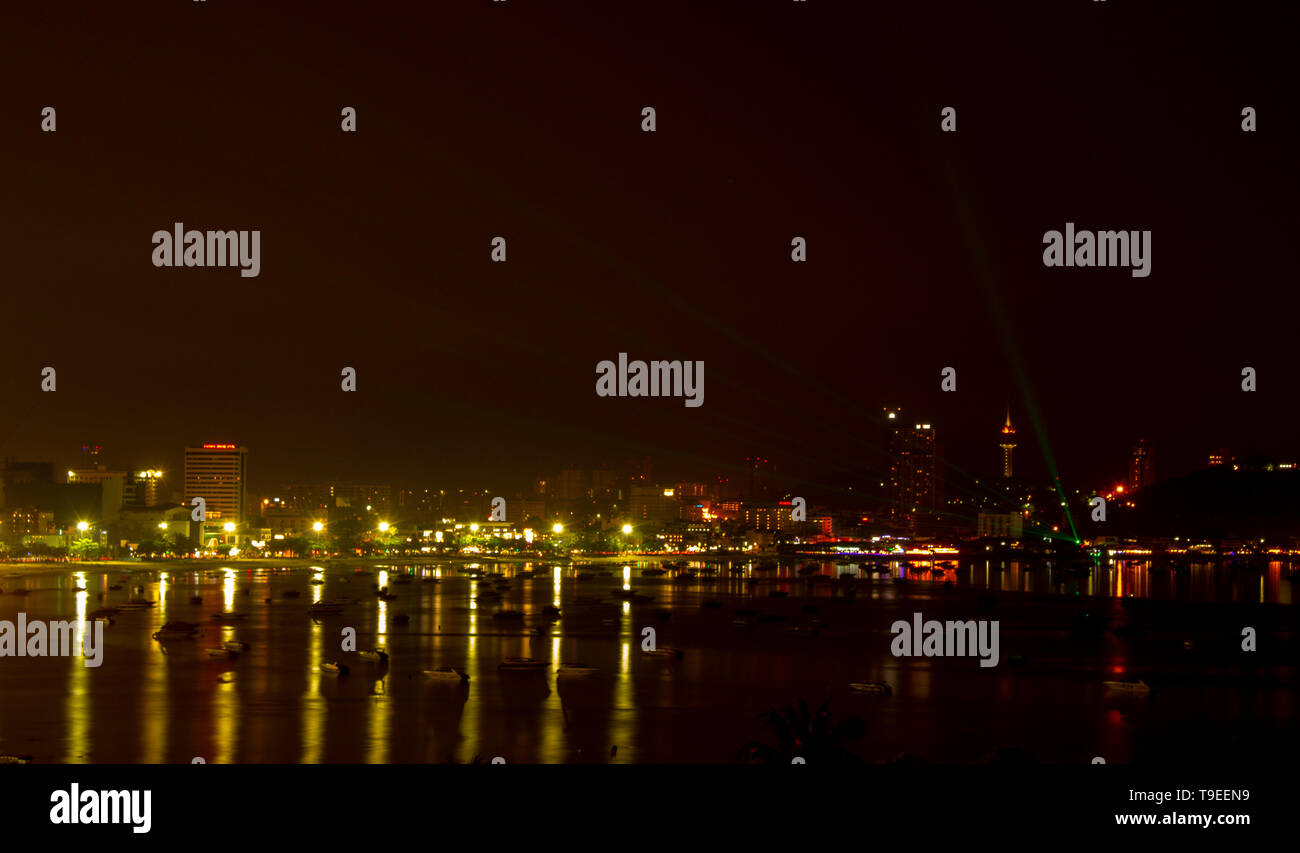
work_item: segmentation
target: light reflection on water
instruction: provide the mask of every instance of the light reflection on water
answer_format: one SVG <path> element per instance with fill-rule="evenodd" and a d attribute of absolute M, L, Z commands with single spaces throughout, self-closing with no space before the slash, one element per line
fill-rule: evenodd
<path fill-rule="evenodd" d="M 1045 697 L 1069 719 L 1081 751 L 1104 748 L 1117 757 L 1132 748 L 1131 717 L 1093 713 L 1101 701 L 1090 668 L 1124 674 L 1134 667 L 1125 646 L 1110 643 L 1092 663 L 1061 656 L 1059 665 L 1085 674 L 1053 676 L 1030 686 L 1008 667 L 989 672 L 931 659 L 900 660 L 880 653 L 886 627 L 896 612 L 935 608 L 962 589 L 1033 593 L 1066 603 L 1075 595 L 1165 600 L 1292 603 L 1283 563 L 1272 562 L 1258 577 L 1204 564 L 1185 573 L 1153 571 L 1147 561 L 1118 561 L 1077 577 L 1014 561 L 982 560 L 931 576 L 928 563 L 890 563 L 890 577 L 872 577 L 870 561 L 820 564 L 827 580 L 811 581 L 795 573 L 802 560 L 771 573 L 746 572 L 687 583 L 639 574 L 651 561 L 596 566 L 597 578 L 577 581 L 575 567 L 550 565 L 476 566 L 512 578 L 503 598 L 479 607 L 478 595 L 495 587 L 494 577 L 470 578 L 455 564 L 418 572 L 412 583 L 392 585 L 393 604 L 373 595 L 398 570 L 356 575 L 348 568 L 283 571 L 254 570 L 137 574 L 117 592 L 106 588 L 122 569 L 24 577 L 29 598 L 0 597 L 0 618 L 12 619 L 20 606 L 43 617 L 76 616 L 78 643 L 85 634 L 89 595 L 106 595 L 99 607 L 123 603 L 142 584 L 157 608 L 120 613 L 105 631 L 104 667 L 88 669 L 78 661 L 0 659 L 0 695 L 26 695 L 0 712 L 0 752 L 33 752 L 39 759 L 69 762 L 245 762 L 445 762 L 504 756 L 508 762 L 729 761 L 738 743 L 755 736 L 756 708 L 829 695 L 854 713 L 871 713 L 884 750 L 896 739 L 925 748 L 959 750 L 948 705 L 966 715 L 957 729 L 979 724 L 1014 735 L 1035 719 L 1034 703 Z M 1191 697 L 1206 706 L 1242 706 L 1294 721 L 1295 702 L 1269 693 L 1209 692 Z M 792 637 L 781 629 L 803 618 L 800 600 L 856 609 L 831 621 L 840 639 Z M 871 705 L 844 692 L 848 680 L 887 680 L 896 687 L 892 703 Z M 161 645 L 149 635 L 172 618 L 203 624 L 199 638 Z M 655 627 L 659 645 L 685 647 L 690 652 L 681 662 L 648 657 L 639 651 L 643 627 Z M 732 608 L 785 612 L 786 623 L 747 629 L 732 627 Z M 356 628 L 358 649 L 385 648 L 393 657 L 381 666 L 340 650 L 343 627 Z M 304 612 L 308 600 L 359 598 L 341 614 L 312 620 Z M 549 660 L 544 672 L 499 672 L 496 664 L 509 655 Z M 448 664 L 469 672 L 469 685 L 433 683 L 423 671 Z M 236 659 L 208 658 L 202 650 L 228 640 L 248 642 L 253 648 Z M 591 678 L 556 680 L 555 666 L 577 660 L 600 668 Z M 248 619 L 223 626 L 212 621 L 213 612 L 248 611 Z M 644 605 L 610 597 L 619 588 L 654 597 Z M 336 659 L 349 665 L 349 676 L 324 674 L 319 665 Z M 491 619 L 501 608 L 525 611 L 524 623 Z M 547 603 L 564 610 L 555 627 L 540 618 Z M 192 606 L 190 596 L 215 587 L 221 595 Z M 855 575 L 853 598 L 836 579 L 843 571 Z M 720 611 L 701 608 L 705 599 L 724 600 Z M 302 604 L 282 593 L 310 589 Z M 788 591 L 790 599 L 769 598 L 773 589 Z M 514 576 L 536 569 L 536 580 Z"/>

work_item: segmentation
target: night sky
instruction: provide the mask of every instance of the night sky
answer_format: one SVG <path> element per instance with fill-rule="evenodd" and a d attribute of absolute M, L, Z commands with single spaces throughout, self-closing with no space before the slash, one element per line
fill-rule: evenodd
<path fill-rule="evenodd" d="M 906 4 L 842 2 L 552 2 L 461 0 L 414 4 L 225 2 L 78 3 L 9 1 L 0 24 L 3 324 L 0 340 L 0 455 L 72 463 L 85 440 L 104 445 L 109 464 L 179 468 L 181 447 L 208 440 L 247 444 L 252 488 L 335 477 L 403 485 L 509 487 L 569 465 L 622 467 L 629 456 L 651 455 L 664 476 L 737 475 L 744 456 L 762 453 L 810 493 L 884 464 L 883 405 L 936 426 L 949 482 L 998 472 L 997 432 L 1009 403 L 1019 431 L 1018 470 L 1045 477 L 1044 440 L 1067 487 L 1091 488 L 1122 474 L 1130 446 L 1145 437 L 1162 478 L 1200 466 L 1214 447 L 1300 458 L 1296 424 L 1297 212 L 1296 13 L 1279 5 L 1106 2 Z M 243 279 L 236 268 L 153 268 L 150 235 L 179 221 L 195 229 L 261 229 L 261 276 Z M 705 403 L 595 396 L 596 363 L 619 355 L 705 361 Z M 1152 230 L 1151 276 L 1134 279 L 1126 269 L 1047 269 L 1042 262 L 1044 231 L 1077 228 Z M 939 132 L 942 107 L 958 108 L 958 133 Z M 508 263 L 489 262 L 491 238 L 508 239 Z M 790 262 L 791 237 L 808 239 L 808 263 Z M 41 107 L 57 108 L 58 132 L 40 133 Z M 358 133 L 340 132 L 342 107 L 358 109 Z M 958 369 L 958 392 L 940 393 L 942 367 Z M 1240 131 L 1242 106 L 1258 110 L 1258 133 Z M 340 391 L 342 367 L 358 369 L 358 392 Z M 1245 365 L 1259 370 L 1257 393 L 1239 390 Z M 58 391 L 40 392 L 43 366 L 58 369 Z M 658 132 L 640 131 L 642 107 L 657 108 Z"/>

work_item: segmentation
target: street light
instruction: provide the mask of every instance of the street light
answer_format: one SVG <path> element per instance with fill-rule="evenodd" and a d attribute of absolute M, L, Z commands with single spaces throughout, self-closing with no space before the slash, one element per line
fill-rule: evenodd
<path fill-rule="evenodd" d="M 564 528 L 562 524 L 557 522 L 552 527 L 553 532 L 557 534 L 562 533 Z"/>
<path fill-rule="evenodd" d="M 234 532 L 236 528 L 235 522 L 226 522 L 223 526 L 223 528 L 227 533 Z"/>
<path fill-rule="evenodd" d="M 624 524 L 622 527 L 622 533 L 625 535 L 631 534 L 633 531 L 633 527 L 629 524 Z"/>
<path fill-rule="evenodd" d="M 386 522 L 379 522 L 378 528 L 380 532 L 388 532 L 390 525 Z"/>
<path fill-rule="evenodd" d="M 82 521 L 77 524 L 77 530 L 84 533 L 89 529 L 89 525 L 86 521 Z"/>
<path fill-rule="evenodd" d="M 470 528 L 471 532 L 477 532 L 479 529 L 479 525 L 476 523 L 471 523 Z"/>
<path fill-rule="evenodd" d="M 322 522 L 318 521 L 312 525 L 313 531 L 318 532 L 323 531 L 324 526 Z"/>
<path fill-rule="evenodd" d="M 164 521 L 165 522 L 160 522 L 158 526 L 160 530 L 164 530 L 168 529 L 168 524 Z"/>

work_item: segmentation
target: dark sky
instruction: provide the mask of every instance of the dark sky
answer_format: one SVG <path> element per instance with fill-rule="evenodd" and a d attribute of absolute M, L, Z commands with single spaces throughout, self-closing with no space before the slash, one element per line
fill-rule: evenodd
<path fill-rule="evenodd" d="M 883 460 L 880 408 L 891 403 L 936 426 L 951 479 L 997 471 L 996 433 L 1009 402 L 1020 431 L 1020 470 L 1045 476 L 1044 440 L 1066 483 L 1086 487 L 1118 476 L 1136 439 L 1153 444 L 1162 476 L 1199 466 L 1211 447 L 1296 455 L 1297 210 L 1295 13 L 1276 3 L 1059 3 L 591 2 L 278 3 L 174 0 L 126 4 L 8 1 L 0 31 L 4 331 L 0 338 L 0 454 L 71 462 L 83 440 L 102 443 L 112 463 L 177 467 L 185 443 L 233 440 L 249 446 L 253 487 L 335 476 L 405 485 L 509 486 L 574 462 L 584 468 L 650 453 L 664 474 L 732 473 L 746 454 L 761 453 L 814 484 Z M 236 269 L 154 269 L 150 234 L 177 221 L 198 229 L 262 229 L 261 277 L 241 278 Z M 1089 229 L 1151 229 L 1152 274 L 1042 266 L 1042 233 L 1070 222 Z M 618 355 L 705 361 L 705 400 L 597 398 L 595 364 Z M 508 238 L 508 263 L 489 263 L 490 239 Z M 939 111 L 958 108 L 958 133 L 939 132 Z M 794 235 L 810 241 L 806 265 L 789 261 Z M 939 392 L 940 369 L 958 368 L 957 393 Z M 341 107 L 358 109 L 358 133 L 340 132 Z M 340 391 L 341 367 L 358 369 L 358 393 Z M 40 109 L 57 108 L 58 132 L 40 133 Z M 640 132 L 641 107 L 658 109 L 658 132 Z M 1240 369 L 1258 369 L 1259 392 L 1240 391 Z M 1259 132 L 1240 132 L 1244 105 L 1258 109 Z M 40 369 L 58 369 L 58 391 L 40 392 Z"/>

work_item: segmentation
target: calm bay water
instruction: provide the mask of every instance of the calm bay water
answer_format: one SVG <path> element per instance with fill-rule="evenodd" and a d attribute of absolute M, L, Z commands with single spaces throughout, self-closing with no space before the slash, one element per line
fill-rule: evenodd
<path fill-rule="evenodd" d="M 1043 567 L 980 562 L 896 585 L 889 577 L 832 583 L 863 564 L 823 563 L 824 580 L 810 581 L 783 563 L 778 572 L 753 572 L 679 582 L 639 574 L 657 560 L 576 568 L 534 564 L 482 564 L 504 578 L 471 579 L 460 564 L 288 570 L 221 568 L 50 572 L 0 578 L 0 619 L 75 619 L 128 600 L 137 584 L 157 607 L 119 613 L 106 629 L 103 666 L 86 669 L 79 658 L 0 657 L 0 753 L 32 754 L 39 762 L 255 763 L 488 761 L 499 756 L 507 762 L 731 762 L 748 740 L 771 740 L 757 717 L 766 708 L 830 699 L 832 715 L 862 717 L 868 733 L 851 748 L 869 762 L 908 753 L 933 762 L 979 762 L 998 747 L 1017 747 L 1040 761 L 1074 763 L 1164 760 L 1196 738 L 1209 758 L 1296 753 L 1296 610 L 1280 563 L 1253 577 L 1198 565 L 1188 575 L 1151 574 L 1145 564 L 1117 564 L 1085 577 L 1058 578 Z M 916 612 L 928 619 L 997 619 L 1000 625 L 1000 666 L 982 669 L 975 658 L 894 658 L 889 625 Z M 1148 698 L 1121 700 L 1106 694 L 1102 680 L 1141 676 L 1154 688 Z M 201 623 L 200 636 L 160 643 L 150 635 L 170 619 Z M 387 665 L 341 651 L 342 631 L 352 627 L 359 647 L 386 650 Z M 543 672 L 499 672 L 496 665 L 507 655 L 550 660 Z M 422 671 L 449 664 L 469 673 L 468 685 L 433 683 Z M 338 615 L 309 618 L 310 602 L 343 597 L 359 599 Z M 642 631 L 653 627 L 658 645 L 684 649 L 680 660 L 642 654 Z M 577 660 L 599 668 L 587 679 L 556 679 L 555 665 Z M 216 659 L 202 652 L 227 640 L 245 641 L 251 648 L 236 659 Z M 892 697 L 851 693 L 849 681 L 883 681 L 893 686 Z M 1256 627 L 1261 650 L 1248 655 L 1240 651 L 1241 625 Z M 653 598 L 648 602 L 619 602 L 615 591 L 630 588 Z M 768 616 L 745 628 L 734 625 L 737 609 Z M 351 667 L 346 676 L 324 674 L 318 666 L 337 659 Z M 541 617 L 544 605 L 560 606 L 563 616 L 553 626 Z M 247 612 L 236 625 L 217 624 L 214 613 Z M 493 619 L 502 607 L 525 612 L 522 622 Z M 810 627 L 814 616 L 824 622 L 816 635 L 789 633 L 791 626 Z M 502 581 L 510 582 L 499 601 L 482 597 Z M 376 598 L 375 586 L 387 585 L 394 599 Z M 578 581 L 577 571 L 611 573 Z"/>

